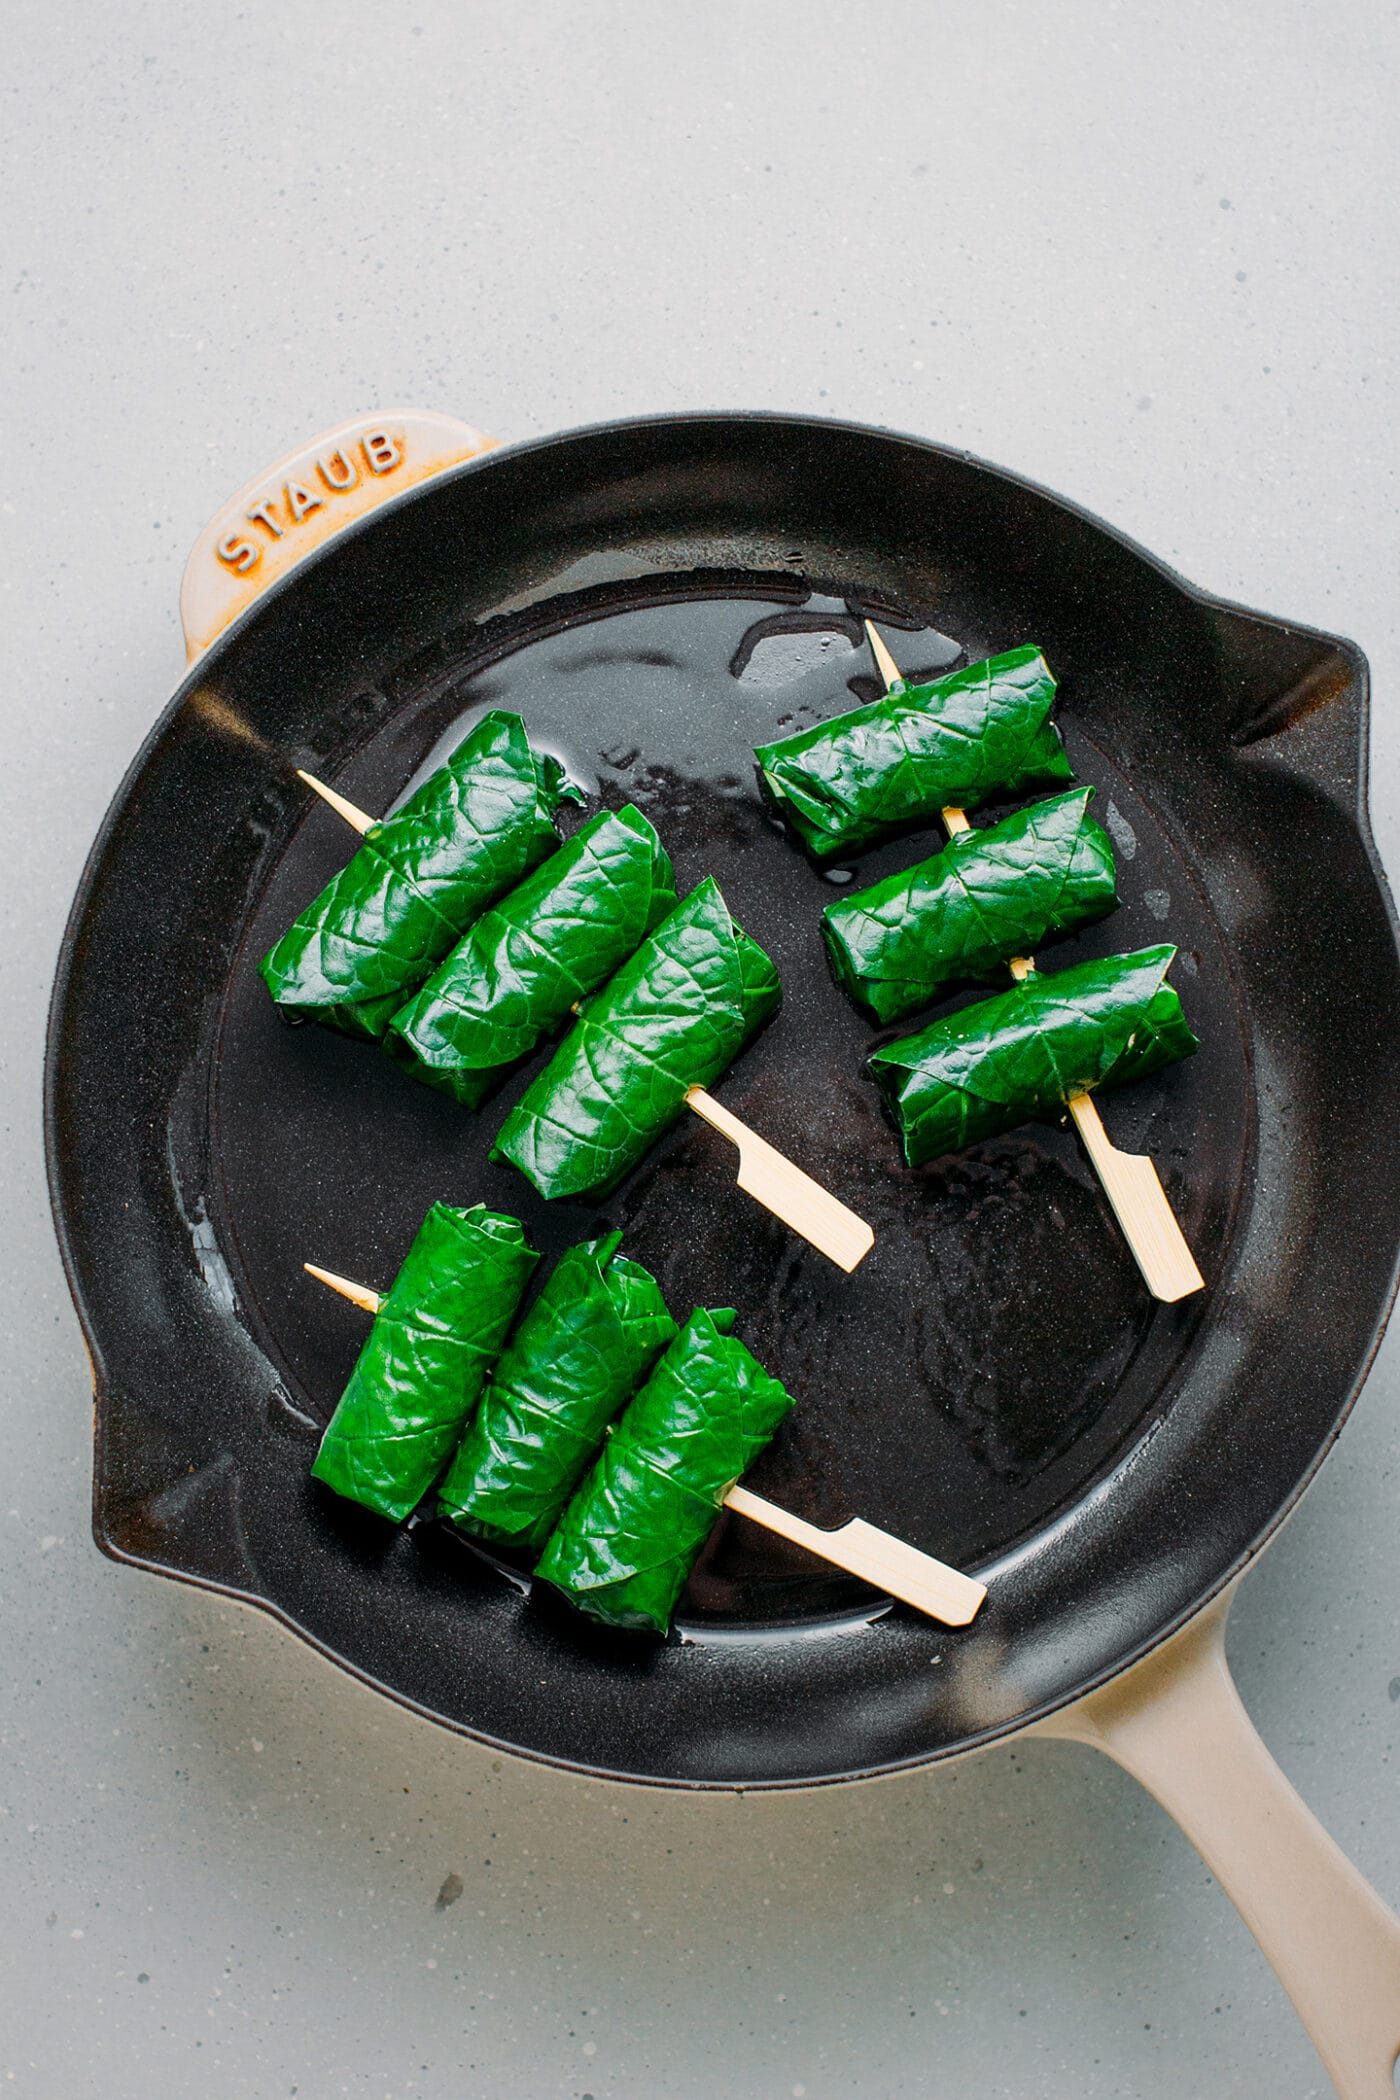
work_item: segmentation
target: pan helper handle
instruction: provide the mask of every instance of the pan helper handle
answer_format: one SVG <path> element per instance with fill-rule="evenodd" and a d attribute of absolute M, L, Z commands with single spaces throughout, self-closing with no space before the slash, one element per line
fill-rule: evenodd
<path fill-rule="evenodd" d="M 251 481 L 222 508 L 198 538 L 187 563 L 181 587 L 180 612 L 188 660 L 192 664 L 269 585 L 348 524 L 407 489 L 493 448 L 497 441 L 458 419 L 432 411 L 396 410 L 349 420 L 292 452 Z"/>
<path fill-rule="evenodd" d="M 1289 1784 L 1253 1727 L 1231 1678 L 1223 1646 L 1229 1592 L 1155 1653 L 1034 1731 L 1087 1744 L 1111 1757 L 1150 1791 L 1178 1824 L 1239 1910 L 1293 2002 L 1342 2100 L 1396 2100 L 1392 2069 L 1400 2048 L 1400 1921 L 1338 1848 Z"/>

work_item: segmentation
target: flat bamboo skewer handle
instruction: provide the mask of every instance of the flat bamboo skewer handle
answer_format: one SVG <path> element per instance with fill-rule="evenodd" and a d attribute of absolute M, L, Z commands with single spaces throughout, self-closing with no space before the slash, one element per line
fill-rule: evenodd
<path fill-rule="evenodd" d="M 985 1585 L 858 1517 L 831 1531 L 813 1525 L 737 1484 L 724 1498 L 724 1506 L 948 1625 L 961 1626 L 971 1622 L 987 1595 Z"/>
<path fill-rule="evenodd" d="M 724 1498 L 725 1506 L 947 1625 L 960 1626 L 970 1623 L 987 1595 L 986 1586 L 863 1520 L 854 1518 L 833 1532 L 823 1530 L 735 1484 Z M 385 1300 L 373 1289 L 307 1262 L 303 1270 L 365 1311 L 377 1315 Z"/>
<path fill-rule="evenodd" d="M 1066 1104 L 1116 1217 L 1153 1296 L 1163 1302 L 1173 1303 L 1204 1288 L 1204 1280 L 1167 1197 L 1152 1158 L 1120 1151 L 1109 1139 L 1096 1104 L 1088 1092 L 1071 1096 Z"/>
<path fill-rule="evenodd" d="M 1149 1157 L 1122 1152 L 1111 1143 L 1093 1099 L 1086 1091 L 1072 1096 L 1066 1104 L 1119 1225 L 1152 1296 L 1169 1304 L 1204 1288 L 1204 1281 L 1164 1190 L 1157 1169 Z M 869 621 L 864 622 L 872 653 L 888 686 L 902 677 L 889 651 Z M 950 837 L 971 829 L 965 810 L 948 805 L 940 813 Z M 1019 983 L 1035 970 L 1032 957 L 1013 957 L 1007 967 Z"/>
<path fill-rule="evenodd" d="M 739 1153 L 738 1186 L 849 1274 L 873 1247 L 874 1229 L 700 1087 L 691 1086 L 684 1097 L 690 1109 L 737 1146 Z"/>

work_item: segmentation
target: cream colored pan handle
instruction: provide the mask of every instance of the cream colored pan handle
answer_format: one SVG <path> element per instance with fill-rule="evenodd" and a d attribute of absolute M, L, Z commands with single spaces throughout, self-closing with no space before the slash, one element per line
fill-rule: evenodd
<path fill-rule="evenodd" d="M 1091 1745 L 1108 1755 L 1143 1784 L 1177 1822 L 1236 1905 L 1287 1991 L 1343 2100 L 1396 2100 L 1392 2071 L 1400 2046 L 1400 1922 L 1333 1842 L 1275 1764 L 1246 1714 L 1229 1672 L 1223 1644 L 1228 1594 L 1148 1659 L 1034 1731 Z"/>
<path fill-rule="evenodd" d="M 494 447 L 497 441 L 457 419 L 432 411 L 400 410 L 355 418 L 302 446 L 250 482 L 227 503 L 200 535 L 188 560 L 181 587 L 180 611 L 189 662 L 194 662 L 220 634 L 267 586 L 335 533 L 382 502 L 448 468 Z"/>

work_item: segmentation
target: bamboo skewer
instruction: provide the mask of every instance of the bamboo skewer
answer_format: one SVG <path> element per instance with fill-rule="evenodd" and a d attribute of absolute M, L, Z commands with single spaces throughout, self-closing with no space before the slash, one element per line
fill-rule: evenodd
<path fill-rule="evenodd" d="M 987 1594 L 983 1584 L 860 1518 L 852 1519 L 832 1532 L 823 1530 L 736 1484 L 723 1499 L 726 1507 L 951 1627 L 971 1623 Z M 383 1297 L 369 1287 L 309 1263 L 302 1264 L 306 1272 L 371 1315 L 378 1315 Z"/>
<path fill-rule="evenodd" d="M 361 835 L 365 835 L 373 828 L 377 821 L 306 770 L 297 768 L 297 775 L 353 828 Z"/>
<path fill-rule="evenodd" d="M 1172 1303 L 1203 1288 L 1204 1281 L 1150 1157 L 1123 1152 L 1111 1143 L 1091 1094 L 1080 1091 L 1065 1103 L 1150 1293 L 1161 1302 Z M 888 688 L 902 677 L 885 643 L 868 620 L 864 623 L 873 656 Z M 948 805 L 940 813 L 950 838 L 972 828 L 964 810 Z M 1020 983 L 1035 970 L 1034 958 L 1016 956 L 1007 962 L 1011 975 Z"/>
<path fill-rule="evenodd" d="M 948 806 L 941 809 L 940 816 L 950 838 L 969 831 L 972 827 L 965 811 L 960 807 Z M 1034 958 L 1016 956 L 1008 959 L 1007 968 L 1014 979 L 1019 983 L 1034 972 L 1035 967 Z"/>
<path fill-rule="evenodd" d="M 867 619 L 863 623 L 871 651 L 887 689 L 904 680 L 888 647 L 871 622 Z"/>
<path fill-rule="evenodd" d="M 739 1154 L 738 1186 L 849 1274 L 873 1247 L 874 1229 L 699 1086 L 692 1086 L 685 1096 L 689 1108 L 737 1146 Z"/>
<path fill-rule="evenodd" d="M 823 1530 L 736 1484 L 725 1497 L 723 1505 L 951 1627 L 971 1623 L 986 1595 L 985 1585 L 858 1517 L 831 1531 Z"/>
<path fill-rule="evenodd" d="M 1163 1302 L 1174 1302 L 1204 1288 L 1204 1280 L 1168 1200 L 1152 1158 L 1120 1151 L 1109 1139 L 1092 1093 L 1082 1092 L 1070 1097 L 1067 1106 L 1115 1215 L 1153 1295 Z"/>
<path fill-rule="evenodd" d="M 738 1186 L 849 1274 L 873 1247 L 874 1229 L 699 1086 L 692 1086 L 685 1095 L 686 1106 L 739 1147 Z M 298 776 L 362 836 L 378 821 L 306 771 L 297 769 Z"/>
<path fill-rule="evenodd" d="M 310 1263 L 303 1263 L 304 1271 L 329 1288 L 372 1316 L 377 1316 L 383 1305 L 383 1296 L 369 1287 Z"/>

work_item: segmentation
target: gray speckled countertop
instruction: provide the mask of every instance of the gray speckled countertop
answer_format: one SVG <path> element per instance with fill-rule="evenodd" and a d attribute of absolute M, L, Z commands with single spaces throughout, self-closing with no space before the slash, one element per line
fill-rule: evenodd
<path fill-rule="evenodd" d="M 174 604 L 185 550 L 222 497 L 283 449 L 354 410 L 408 401 L 455 411 L 506 437 L 672 406 L 773 406 L 889 423 L 970 448 L 1071 494 L 1219 593 L 1360 639 L 1375 670 L 1374 806 L 1382 850 L 1400 866 L 1400 651 L 1396 639 L 1397 15 L 1382 4 L 1178 0 L 1175 6 L 684 1 L 242 5 L 20 5 L 7 16 L 3 468 L 5 908 L 3 1034 L 5 1394 L 0 1643 L 0 2090 L 62 2100 L 465 2097 L 486 2100 L 785 2100 L 1321 2094 L 1323 2073 L 1253 1943 L 1173 1826 L 1128 1780 L 1086 1751 L 1031 1743 L 925 1778 L 783 1798 L 697 1799 L 625 1792 L 493 1758 L 376 1700 L 259 1617 L 101 1560 L 90 1541 L 87 1370 L 47 1222 L 39 1128 L 40 1041 L 52 961 L 85 850 L 122 770 L 182 668 Z M 1231 1649 L 1246 1700 L 1284 1767 L 1384 1894 L 1400 1897 L 1397 1342 L 1391 1342 L 1316 1489 L 1239 1599 Z"/>

